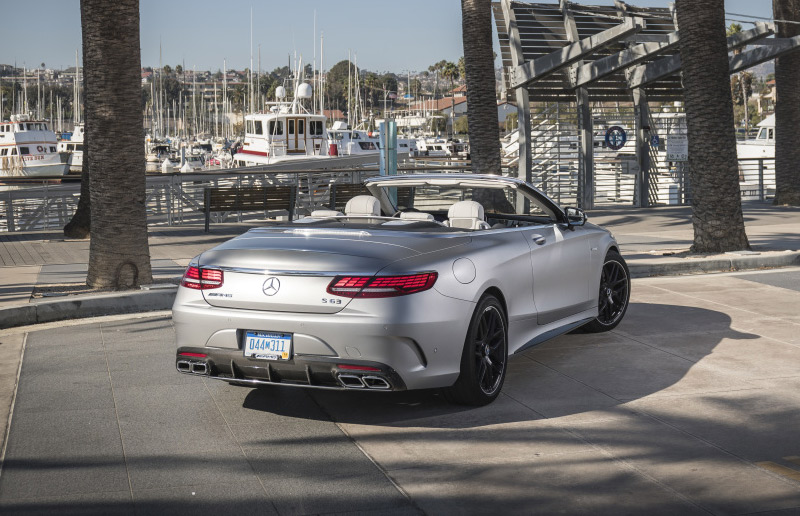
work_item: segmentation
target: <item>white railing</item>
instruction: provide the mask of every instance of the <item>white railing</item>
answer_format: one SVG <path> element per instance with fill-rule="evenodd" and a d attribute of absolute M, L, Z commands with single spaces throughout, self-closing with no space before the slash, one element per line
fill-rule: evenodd
<path fill-rule="evenodd" d="M 246 169 L 234 169 L 223 171 L 189 173 L 147 174 L 146 207 L 149 225 L 170 225 L 199 224 L 204 222 L 204 191 L 207 186 L 297 186 L 296 213 L 301 215 L 327 203 L 331 183 L 359 183 L 365 179 L 379 174 L 377 167 L 328 170 L 298 170 L 265 173 Z M 80 181 L 78 177 L 65 179 L 53 178 L 0 178 L 0 232 L 60 229 L 73 217 L 80 194 Z M 470 171 L 467 163 L 452 165 L 440 161 L 435 163 L 420 163 L 401 167 L 398 173 L 451 172 Z M 265 212 L 251 212 L 212 213 L 212 221 L 263 219 Z"/>

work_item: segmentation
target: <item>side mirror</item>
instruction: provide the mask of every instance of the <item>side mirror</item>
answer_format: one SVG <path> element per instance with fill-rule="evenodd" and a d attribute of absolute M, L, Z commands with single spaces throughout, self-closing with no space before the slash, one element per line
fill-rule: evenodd
<path fill-rule="evenodd" d="M 567 218 L 568 224 L 570 227 L 575 226 L 583 226 L 586 222 L 587 218 L 585 213 L 582 209 L 574 207 L 569 207 L 565 209 L 565 214 Z"/>

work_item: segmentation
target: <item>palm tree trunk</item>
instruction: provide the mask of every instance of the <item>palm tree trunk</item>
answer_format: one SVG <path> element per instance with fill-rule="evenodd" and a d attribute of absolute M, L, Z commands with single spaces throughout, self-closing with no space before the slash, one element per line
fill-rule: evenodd
<path fill-rule="evenodd" d="M 692 219 L 694 230 L 693 252 L 722 252 L 749 248 L 742 214 L 730 83 L 723 0 L 709 0 L 702 2 L 691 0 L 677 0 L 676 7 L 680 36 L 680 49 L 689 145 L 689 176 L 692 194 Z"/>
<path fill-rule="evenodd" d="M 81 0 L 81 19 L 83 40 L 85 84 L 86 146 L 90 158 L 88 164 L 91 211 L 91 240 L 87 283 L 94 287 L 133 288 L 152 281 L 145 207 L 145 158 L 142 137 L 141 84 L 140 73 L 139 0 L 118 0 L 112 3 L 101 0 Z"/>
<path fill-rule="evenodd" d="M 64 236 L 69 238 L 78 239 L 84 239 L 89 238 L 90 234 L 91 213 L 90 206 L 90 198 L 88 169 L 89 155 L 84 138 L 84 148 L 82 165 L 80 195 L 76 210 L 71 220 L 63 227 Z"/>
<path fill-rule="evenodd" d="M 491 0 L 462 0 L 462 33 L 464 53 L 466 91 L 471 164 L 473 173 L 484 174 L 501 174 L 500 137 L 496 97 L 494 61 L 492 42 L 491 7 Z M 513 209 L 499 190 L 478 190 L 473 193 L 473 199 L 483 204 L 485 208 L 497 211 L 513 212 Z"/>
<path fill-rule="evenodd" d="M 470 137 L 470 148 L 473 173 L 499 174 L 501 165 L 500 153 L 499 126 L 497 114 L 494 62 L 492 43 L 491 8 L 491 0 L 462 0 L 462 31 L 466 77 L 468 122 Z"/>
<path fill-rule="evenodd" d="M 84 131 L 84 138 L 82 164 L 80 194 L 76 210 L 72 218 L 63 228 L 64 236 L 69 238 L 80 239 L 85 239 L 90 237 L 91 212 L 90 207 L 89 174 L 88 174 L 90 157 L 86 143 L 86 136 Z M 77 61 L 75 79 L 77 82 L 78 74 Z M 77 102 L 73 109 L 80 109 Z M 87 45 L 83 43 L 84 48 Z M 85 83 L 84 85 L 84 94 L 85 92 Z"/>
<path fill-rule="evenodd" d="M 776 189 L 774 205 L 800 205 L 800 135 L 796 128 L 797 121 L 800 120 L 800 53 L 791 52 L 776 59 L 775 69 L 777 101 L 775 107 L 776 130 L 775 143 L 775 169 Z M 773 14 L 775 19 L 787 20 L 800 22 L 800 0 L 773 0 Z M 777 23 L 777 37 L 786 38 L 800 35 L 800 25 L 793 23 Z"/>

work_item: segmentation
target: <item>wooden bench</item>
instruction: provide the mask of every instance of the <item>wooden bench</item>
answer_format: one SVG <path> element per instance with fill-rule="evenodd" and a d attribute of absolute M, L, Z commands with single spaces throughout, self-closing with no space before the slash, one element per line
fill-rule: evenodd
<path fill-rule="evenodd" d="M 343 212 L 348 201 L 359 195 L 371 195 L 367 188 L 362 184 L 335 183 L 331 186 L 330 201 L 330 209 Z"/>
<path fill-rule="evenodd" d="M 239 187 L 233 186 L 231 187 L 207 187 L 204 192 L 205 233 L 210 231 L 210 216 L 212 212 L 287 210 L 290 222 L 293 218 L 296 200 L 296 186 L 247 186 Z"/>
<path fill-rule="evenodd" d="M 330 194 L 330 209 L 343 212 L 349 200 L 359 195 L 372 195 L 363 184 L 335 183 L 331 185 Z M 398 189 L 398 195 L 397 204 L 399 208 L 408 208 L 413 201 L 412 197 L 413 189 L 409 188 Z"/>

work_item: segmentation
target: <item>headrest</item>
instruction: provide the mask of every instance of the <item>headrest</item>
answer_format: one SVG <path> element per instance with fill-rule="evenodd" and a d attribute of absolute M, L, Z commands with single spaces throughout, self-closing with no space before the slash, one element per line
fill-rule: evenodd
<path fill-rule="evenodd" d="M 484 207 L 476 201 L 466 200 L 454 203 L 449 209 L 448 214 L 448 219 L 459 219 L 466 218 L 484 220 Z"/>
<path fill-rule="evenodd" d="M 435 220 L 433 215 L 428 213 L 420 212 L 400 212 L 400 219 L 403 220 L 428 221 L 433 221 Z"/>
<path fill-rule="evenodd" d="M 345 214 L 350 215 L 373 216 L 381 216 L 380 202 L 377 198 L 367 195 L 360 195 L 354 197 L 347 202 L 345 209 Z"/>
<path fill-rule="evenodd" d="M 310 216 L 313 218 L 327 218 L 332 217 L 343 216 L 344 214 L 340 212 L 335 210 L 330 210 L 325 209 L 321 210 L 316 210 L 312 211 Z"/>

